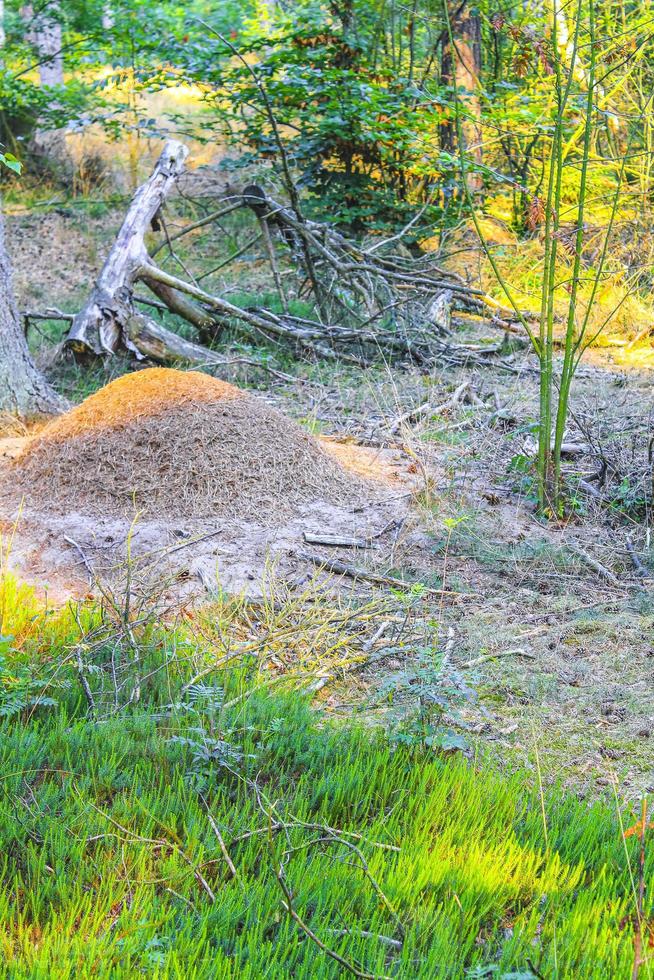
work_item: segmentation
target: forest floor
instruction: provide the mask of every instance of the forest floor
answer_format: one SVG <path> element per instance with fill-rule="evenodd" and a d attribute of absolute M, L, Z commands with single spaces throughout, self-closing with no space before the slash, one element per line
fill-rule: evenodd
<path fill-rule="evenodd" d="M 452 692 L 444 715 L 450 729 L 463 735 L 469 747 L 487 744 L 498 759 L 512 767 L 540 765 L 545 781 L 562 781 L 582 795 L 599 793 L 615 780 L 621 796 L 634 800 L 654 787 L 654 689 L 653 676 L 654 581 L 640 575 L 629 548 L 648 566 L 651 472 L 648 453 L 652 407 L 651 378 L 646 356 L 632 369 L 622 347 L 592 350 L 578 374 L 567 441 L 592 447 L 566 461 L 569 484 L 592 480 L 600 458 L 609 462 L 601 501 L 579 491 L 571 518 L 547 524 L 536 517 L 526 461 L 532 456 L 537 397 L 535 361 L 524 349 L 498 357 L 483 354 L 485 338 L 471 335 L 461 339 L 480 348 L 464 366 L 443 363 L 428 373 L 380 367 L 363 371 L 323 364 L 295 364 L 296 381 L 285 381 L 246 366 L 237 366 L 229 380 L 258 389 L 268 400 L 314 432 L 375 453 L 393 451 L 424 484 L 399 532 L 368 550 L 330 549 L 330 557 L 415 584 L 412 589 L 381 587 L 342 576 L 339 592 L 390 598 L 408 628 L 370 663 L 326 684 L 316 697 L 325 712 L 358 716 L 371 724 L 416 707 L 425 687 L 420 650 L 438 651 L 441 674 Z M 92 212 L 62 205 L 42 215 L 33 211 L 8 215 L 8 233 L 21 309 L 77 309 L 119 224 L 122 212 L 103 206 Z M 71 399 L 77 401 L 127 367 L 118 360 L 90 371 L 71 364 L 55 367 L 55 378 Z M 391 431 L 398 418 L 426 402 L 437 408 L 467 381 L 465 397 L 442 412 L 431 410 Z M 242 291 L 261 295 L 266 280 L 256 263 L 237 263 Z M 62 324 L 35 325 L 31 340 L 44 350 L 42 331 L 48 344 L 61 338 Z"/>

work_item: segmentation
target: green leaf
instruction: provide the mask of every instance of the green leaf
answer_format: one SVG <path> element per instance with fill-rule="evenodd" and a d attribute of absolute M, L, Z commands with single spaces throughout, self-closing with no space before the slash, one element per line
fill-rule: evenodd
<path fill-rule="evenodd" d="M 22 168 L 22 164 L 12 153 L 0 153 L 0 165 L 3 165 L 10 170 L 20 175 Z"/>

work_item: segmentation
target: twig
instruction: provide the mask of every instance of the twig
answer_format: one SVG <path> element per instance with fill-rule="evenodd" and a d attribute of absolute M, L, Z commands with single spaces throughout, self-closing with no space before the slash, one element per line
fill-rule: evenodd
<path fill-rule="evenodd" d="M 586 565 L 597 573 L 600 577 L 610 584 L 617 587 L 622 587 L 619 579 L 608 569 L 592 556 L 577 545 L 567 544 L 569 550 L 580 558 Z"/>
<path fill-rule="evenodd" d="M 633 544 L 629 538 L 626 539 L 626 549 L 630 557 L 638 576 L 643 579 L 651 579 L 652 577 L 650 572 L 639 557 L 634 548 Z"/>
<path fill-rule="evenodd" d="M 436 415 L 456 406 L 461 400 L 464 394 L 470 386 L 470 381 L 464 381 L 453 393 L 446 401 L 439 405 L 433 407 L 429 401 L 405 413 L 397 418 L 389 428 L 389 431 L 393 434 L 399 431 L 402 425 L 409 421 L 413 421 L 417 418 L 429 412 Z"/>
<path fill-rule="evenodd" d="M 409 590 L 416 588 L 420 589 L 421 594 L 442 596 L 447 594 L 458 595 L 460 593 L 453 593 L 428 587 L 418 582 L 408 582 L 398 578 L 377 574 L 359 566 L 349 565 L 337 560 L 305 552 L 298 552 L 298 557 L 312 563 L 321 569 L 325 569 L 336 574 L 346 575 L 354 579 L 359 579 L 382 585 Z"/>
<path fill-rule="evenodd" d="M 275 861 L 274 871 L 285 898 L 283 906 L 291 917 L 305 934 L 328 956 L 336 961 L 346 970 L 362 980 L 381 980 L 379 975 L 369 973 L 347 960 L 334 950 L 327 946 L 305 922 L 294 909 L 292 896 L 284 877 L 283 865 L 277 866 Z"/>
<path fill-rule="evenodd" d="M 305 531 L 303 534 L 303 540 L 309 544 L 337 547 L 360 548 L 362 549 L 371 547 L 371 542 L 370 538 L 359 538 L 340 535 L 334 535 L 326 533 L 314 533 Z"/>
<path fill-rule="evenodd" d="M 234 261 L 246 252 L 261 239 L 262 235 L 258 233 L 247 241 L 238 249 L 223 260 L 216 266 L 210 270 L 196 277 L 197 283 L 208 277 L 214 274 L 227 265 Z"/>
<path fill-rule="evenodd" d="M 185 227 L 175 234 L 171 236 L 166 235 L 166 239 L 162 242 L 151 252 L 151 256 L 153 257 L 166 246 L 197 229 L 215 221 L 242 207 L 242 202 L 239 197 L 237 202 L 211 214 Z"/>
<path fill-rule="evenodd" d="M 231 839 L 230 844 L 234 844 L 265 833 L 275 833 L 298 827 L 305 829 L 340 835 L 342 837 L 351 837 L 374 847 L 398 853 L 402 850 L 399 846 L 367 839 L 359 833 L 351 831 L 337 830 L 326 825 L 293 820 L 287 822 L 277 821 L 264 828 L 258 828 L 243 833 Z"/>
<path fill-rule="evenodd" d="M 488 661 L 503 657 L 514 656 L 522 657 L 528 659 L 535 660 L 537 656 L 528 652 L 522 648 L 514 648 L 505 651 L 497 652 L 481 656 L 460 664 L 456 665 L 458 669 L 467 669 L 482 663 Z"/>
<path fill-rule="evenodd" d="M 95 572 L 90 562 L 82 548 L 75 540 L 68 536 L 64 535 L 64 540 L 74 548 L 80 556 L 82 562 L 87 570 L 91 584 L 96 578 Z"/>
<path fill-rule="evenodd" d="M 44 321 L 53 320 L 58 320 L 72 322 L 74 318 L 74 314 L 65 313 L 59 310 L 54 309 L 41 312 L 26 310 L 20 312 L 21 316 L 28 320 L 40 320 Z"/>
<path fill-rule="evenodd" d="M 200 797 L 205 807 L 210 825 L 218 841 L 222 853 L 226 863 L 233 878 L 240 882 L 240 879 L 237 870 L 230 856 L 222 835 L 212 815 L 208 804 L 205 798 L 200 793 Z"/>

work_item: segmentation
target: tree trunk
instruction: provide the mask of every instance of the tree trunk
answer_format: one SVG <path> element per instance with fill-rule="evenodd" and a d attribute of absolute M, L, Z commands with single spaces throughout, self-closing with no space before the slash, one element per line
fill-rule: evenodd
<path fill-rule="evenodd" d="M 471 13 L 468 3 L 454 4 L 450 2 L 450 13 L 453 44 L 447 39 L 443 42 L 441 77 L 443 83 L 449 86 L 455 86 L 465 114 L 461 123 L 464 147 L 476 164 L 482 164 L 482 138 L 479 90 L 481 67 L 481 25 L 479 15 Z M 456 130 L 453 122 L 447 122 L 441 128 L 441 143 L 444 149 L 453 152 L 456 145 Z M 479 190 L 481 186 L 480 174 L 470 174 L 468 180 L 470 190 Z"/>
<path fill-rule="evenodd" d="M 67 404 L 47 383 L 32 360 L 22 328 L 13 293 L 11 265 L 4 243 L 3 219 L 0 212 L 0 414 L 15 416 L 25 419 L 39 416 L 55 414 L 66 409 Z"/>
<path fill-rule="evenodd" d="M 113 7 L 111 2 L 104 2 L 102 9 L 102 14 L 101 19 L 102 27 L 105 31 L 109 31 L 113 29 L 115 21 Z"/>
<path fill-rule="evenodd" d="M 34 45 L 39 61 L 39 74 L 41 85 L 48 86 L 63 85 L 63 69 L 62 28 L 58 16 L 58 3 L 46 3 L 38 6 L 36 15 L 32 4 L 28 4 L 21 9 L 21 14 L 28 27 L 26 35 L 26 40 Z"/>

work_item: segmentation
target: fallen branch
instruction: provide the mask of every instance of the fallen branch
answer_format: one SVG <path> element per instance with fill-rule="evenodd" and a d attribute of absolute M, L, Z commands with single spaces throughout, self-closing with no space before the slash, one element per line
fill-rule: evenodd
<path fill-rule="evenodd" d="M 464 381 L 446 401 L 439 405 L 433 407 L 429 401 L 405 413 L 397 418 L 389 429 L 391 434 L 397 433 L 405 422 L 413 421 L 422 416 L 428 413 L 435 415 L 440 414 L 456 406 L 460 402 L 470 386 L 470 381 Z"/>
<path fill-rule="evenodd" d="M 598 576 L 608 583 L 616 587 L 621 587 L 621 583 L 614 573 L 609 570 L 596 559 L 578 546 L 568 544 L 568 549 L 582 560 L 587 566 L 598 574 Z"/>
<path fill-rule="evenodd" d="M 488 349 L 471 350 L 442 340 L 449 333 L 453 308 L 483 316 L 492 308 L 494 317 L 508 314 L 481 291 L 468 286 L 460 276 L 438 267 L 431 256 L 416 260 L 375 247 L 366 251 L 328 224 L 307 220 L 301 211 L 294 188 L 292 206 L 288 208 L 268 197 L 262 189 L 252 184 L 230 204 L 169 236 L 159 215 L 165 200 L 184 168 L 188 148 L 174 140 L 167 142 L 150 178 L 136 192 L 120 230 L 84 307 L 74 316 L 66 343 L 76 351 L 100 355 L 124 351 L 163 362 L 220 363 L 220 358 L 135 313 L 135 285 L 142 281 L 155 295 L 165 309 L 194 326 L 201 341 L 213 341 L 225 327 L 236 327 L 252 340 L 273 339 L 320 357 L 365 366 L 380 356 L 428 365 L 438 358 L 461 364 L 489 353 Z M 173 242 L 239 208 L 248 208 L 256 218 L 259 234 L 210 271 L 205 277 L 243 253 L 262 237 L 283 311 L 281 315 L 264 308 L 243 308 L 202 289 L 186 261 L 172 250 Z M 300 277 L 299 296 L 303 282 L 310 286 L 318 311 L 315 319 L 290 314 L 288 289 L 283 283 L 273 236 L 279 237 Z M 158 267 L 152 259 L 166 244 L 186 277 L 182 279 Z M 166 238 L 150 255 L 144 242 L 151 227 L 162 227 Z"/>
<path fill-rule="evenodd" d="M 652 575 L 648 568 L 644 564 L 636 552 L 632 542 L 628 537 L 626 540 L 626 549 L 634 566 L 637 575 L 642 579 L 651 579 Z"/>
<path fill-rule="evenodd" d="M 336 535 L 307 532 L 303 532 L 303 540 L 308 544 L 320 545 L 334 547 L 360 548 L 365 549 L 371 546 L 370 539 Z"/>
<path fill-rule="evenodd" d="M 458 594 L 428 587 L 420 583 L 408 582 L 398 578 L 377 574 L 359 566 L 349 565 L 341 561 L 305 552 L 299 552 L 298 557 L 315 565 L 322 570 L 326 570 L 335 574 L 345 575 L 354 579 L 368 581 L 372 583 L 407 590 L 419 589 L 421 594 L 442 596 L 449 594 Z"/>

